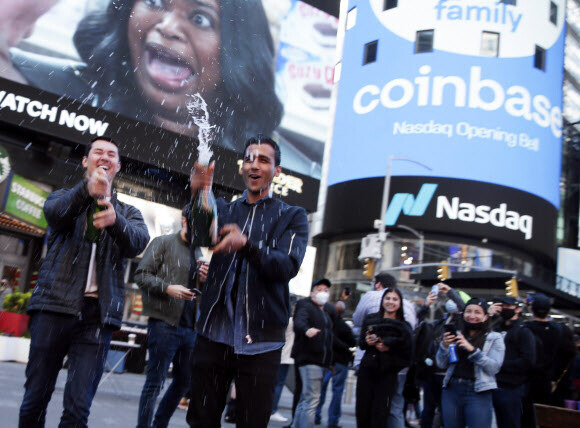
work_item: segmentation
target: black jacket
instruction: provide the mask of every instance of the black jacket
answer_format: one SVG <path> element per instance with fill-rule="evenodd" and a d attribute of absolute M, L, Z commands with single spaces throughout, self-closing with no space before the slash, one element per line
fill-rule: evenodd
<path fill-rule="evenodd" d="M 511 321 L 510 326 L 506 326 L 503 322 L 496 326 L 495 330 L 501 333 L 505 332 L 504 341 L 506 347 L 504 360 L 499 373 L 496 376 L 497 386 L 511 388 L 525 384 L 528 380 L 529 373 L 536 363 L 536 348 L 534 336 L 530 329 L 526 328 L 520 320 Z"/>
<path fill-rule="evenodd" d="M 47 255 L 40 269 L 37 284 L 33 291 L 28 308 L 28 312 L 47 311 L 80 316 L 84 297 L 91 253 L 92 243 L 84 238 L 88 211 L 94 201 L 87 191 L 87 180 L 85 179 L 73 188 L 58 190 L 49 195 L 44 206 L 44 213 L 49 226 Z M 120 327 L 123 313 L 125 290 L 124 278 L 126 265 L 125 260 L 136 256 L 143 251 L 149 240 L 149 235 L 141 214 L 135 207 L 119 202 L 113 194 L 111 202 L 116 210 L 116 223 L 106 228 L 97 244 L 96 260 L 98 291 L 102 323 Z"/>
<path fill-rule="evenodd" d="M 396 373 L 411 364 L 413 348 L 413 338 L 411 326 L 405 321 L 395 320 L 381 317 L 379 312 L 365 316 L 361 330 L 359 340 L 359 345 L 361 349 L 366 351 L 361 361 L 361 368 L 375 369 L 378 373 Z M 366 335 L 370 326 L 379 326 L 390 332 L 386 335 L 377 334 L 390 349 L 385 352 L 378 351 L 375 346 L 369 346 L 366 342 Z M 377 331 L 376 327 L 372 330 Z"/>
<path fill-rule="evenodd" d="M 356 347 L 356 340 L 352 332 L 352 330 L 339 315 L 334 321 L 333 332 L 333 363 L 337 363 L 347 365 L 352 361 L 353 355 L 349 348 Z"/>
<path fill-rule="evenodd" d="M 295 339 L 291 355 L 294 359 L 297 366 L 312 364 L 324 367 L 330 367 L 332 363 L 333 339 L 333 326 L 331 318 L 327 312 L 317 306 L 309 296 L 297 302 L 293 319 L 294 325 Z M 306 331 L 310 328 L 316 328 L 322 330 L 318 334 L 311 338 L 306 336 Z"/>
<path fill-rule="evenodd" d="M 211 313 L 219 305 L 223 306 L 225 290 L 238 278 L 238 294 L 242 292 L 247 300 L 245 309 L 249 336 L 253 342 L 271 341 L 284 342 L 286 328 L 290 314 L 289 282 L 298 272 L 305 253 L 308 239 L 308 222 L 306 212 L 303 208 L 291 206 L 281 200 L 270 198 L 264 198 L 253 204 L 248 203 L 245 191 L 243 196 L 230 203 L 226 203 L 222 198 L 217 200 L 219 229 L 225 224 L 236 223 L 248 237 L 247 245 L 239 252 L 226 254 L 213 254 L 210 265 L 203 296 L 199 306 L 200 316 L 196 325 L 199 332 L 207 337 L 209 329 L 208 324 Z M 194 230 L 191 213 L 188 213 L 190 230 Z"/>

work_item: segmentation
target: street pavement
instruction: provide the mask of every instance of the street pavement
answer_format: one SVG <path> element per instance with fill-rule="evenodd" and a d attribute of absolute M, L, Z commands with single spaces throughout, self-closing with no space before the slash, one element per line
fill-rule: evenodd
<path fill-rule="evenodd" d="M 94 399 L 88 423 L 89 427 L 98 427 L 127 428 L 136 426 L 139 399 L 145 376 L 131 373 L 113 374 L 101 384 Z M 25 364 L 9 362 L 0 362 L 0 426 L 9 428 L 18 426 L 18 414 L 24 390 L 23 386 L 25 379 Z M 61 370 L 52 399 L 48 408 L 46 423 L 47 428 L 57 427 L 59 422 L 62 409 L 63 392 L 67 374 L 67 370 Z M 344 428 L 356 428 L 354 402 L 354 383 L 350 388 L 351 396 L 350 402 L 342 405 L 343 414 L 340 423 Z M 292 401 L 292 393 L 285 387 L 281 397 L 278 411 L 284 416 L 290 418 Z M 185 418 L 185 411 L 177 409 L 170 423 L 169 428 L 179 428 L 188 427 Z M 327 407 L 332 394 L 330 384 L 323 414 L 323 423 L 321 427 L 326 427 Z M 270 422 L 269 427 L 282 427 L 288 423 Z M 233 425 L 224 422 L 223 427 L 233 427 Z"/>

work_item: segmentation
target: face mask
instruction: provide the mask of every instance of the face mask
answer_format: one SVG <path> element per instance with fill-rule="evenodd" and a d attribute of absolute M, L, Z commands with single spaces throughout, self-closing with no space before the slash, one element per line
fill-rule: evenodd
<path fill-rule="evenodd" d="M 508 309 L 504 308 L 500 313 L 501 318 L 505 321 L 510 320 L 515 314 L 515 309 Z"/>
<path fill-rule="evenodd" d="M 322 291 L 315 294 L 314 298 L 317 303 L 322 306 L 323 305 L 327 303 L 329 299 L 329 292 L 326 292 Z"/>
<path fill-rule="evenodd" d="M 464 320 L 464 325 L 466 330 L 481 330 L 483 327 L 484 323 L 482 322 L 476 323 L 472 323 L 465 321 Z"/>
<path fill-rule="evenodd" d="M 445 311 L 448 313 L 454 313 L 458 312 L 458 308 L 456 303 L 452 300 L 447 300 L 445 304 Z"/>

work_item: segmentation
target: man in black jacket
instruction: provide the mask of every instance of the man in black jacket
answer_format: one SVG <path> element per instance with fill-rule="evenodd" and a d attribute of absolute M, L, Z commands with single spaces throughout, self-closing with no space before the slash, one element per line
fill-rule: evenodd
<path fill-rule="evenodd" d="M 269 422 L 286 330 L 290 313 L 289 280 L 297 274 L 305 254 L 308 238 L 308 222 L 306 212 L 303 208 L 291 206 L 270 196 L 270 186 L 274 178 L 281 173 L 279 147 L 271 138 L 259 136 L 246 141 L 241 170 L 246 187 L 243 196 L 228 204 L 222 199 L 217 199 L 217 213 L 221 239 L 214 248 L 203 297 L 200 304 L 200 315 L 196 329 L 198 334 L 194 351 L 191 396 L 187 419 L 190 426 L 203 428 L 219 426 L 230 382 L 235 379 L 236 391 L 236 423 L 238 427 L 265 428 Z M 205 168 L 196 164 L 191 177 L 192 197 L 203 187 L 211 186 L 213 167 Z M 196 233 L 194 223 L 190 229 Z"/>
<path fill-rule="evenodd" d="M 142 290 L 143 300 L 143 314 L 149 317 L 148 324 L 148 353 L 147 374 L 140 399 L 137 428 L 167 427 L 171 418 L 181 399 L 189 391 L 191 374 L 191 356 L 195 341 L 196 293 L 188 288 L 189 278 L 190 251 L 187 230 L 186 209 L 182 213 L 182 226 L 179 232 L 155 238 L 145 252 L 135 274 L 135 281 Z M 173 379 L 166 391 L 153 417 L 156 401 L 166 379 L 169 367 L 173 361 Z M 208 263 L 197 263 L 198 269 L 194 271 L 201 282 L 205 282 Z"/>
<path fill-rule="evenodd" d="M 493 404 L 496 416 L 498 428 L 520 428 L 523 411 L 523 402 L 529 377 L 529 373 L 536 361 L 534 336 L 530 330 L 524 326 L 519 318 L 522 310 L 517 299 L 507 296 L 501 296 L 494 299 L 494 303 L 488 311 L 490 315 L 499 315 L 500 319 L 493 329 L 504 335 L 504 342 L 506 347 L 504 360 L 500 371 L 496 376 L 498 388 L 493 391 Z"/>
<path fill-rule="evenodd" d="M 68 354 L 69 367 L 64 394 L 61 426 L 86 427 L 91 404 L 102 374 L 113 330 L 120 328 L 123 314 L 125 290 L 125 259 L 134 257 L 143 251 L 150 239 L 140 211 L 117 200 L 111 185 L 121 166 L 117 145 L 111 138 L 98 137 L 89 144 L 82 164 L 86 171 L 85 179 L 71 189 L 62 189 L 52 193 L 45 202 L 44 211 L 49 226 L 47 255 L 40 269 L 38 280 L 29 304 L 31 341 L 29 360 L 26 370 L 25 394 L 20 410 L 20 427 L 44 427 L 46 412 L 64 357 Z"/>
<path fill-rule="evenodd" d="M 322 410 L 325 401 L 327 388 L 332 377 L 332 398 L 328 410 L 328 428 L 334 428 L 339 426 L 339 422 L 341 415 L 341 407 L 342 397 L 346 380 L 348 376 L 349 369 L 349 365 L 353 359 L 353 354 L 350 349 L 356 347 L 356 340 L 350 328 L 343 318 L 345 307 L 344 301 L 337 301 L 334 306 L 336 312 L 336 316 L 331 318 L 333 321 L 333 351 L 332 370 L 327 371 L 323 379 L 320 401 L 316 410 L 315 423 L 320 423 L 322 418 Z"/>
<path fill-rule="evenodd" d="M 305 428 L 314 426 L 316 408 L 320 399 L 322 380 L 326 369 L 330 368 L 332 362 L 333 324 L 331 317 L 324 308 L 329 298 L 329 288 L 331 284 L 328 279 L 324 278 L 317 281 L 312 285 L 310 297 L 302 299 L 297 303 L 294 316 L 294 323 L 295 339 L 292 351 L 292 356 L 299 371 L 302 384 L 300 399 L 294 417 L 294 428 Z"/>

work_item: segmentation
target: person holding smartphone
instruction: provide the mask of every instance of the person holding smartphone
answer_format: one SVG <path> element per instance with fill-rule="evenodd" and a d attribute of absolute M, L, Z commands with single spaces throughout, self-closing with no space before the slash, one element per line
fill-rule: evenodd
<path fill-rule="evenodd" d="M 167 426 L 181 399 L 189 391 L 191 372 L 190 361 L 195 341 L 196 299 L 201 292 L 190 285 L 196 280 L 190 277 L 190 246 L 188 236 L 186 209 L 182 210 L 181 229 L 178 233 L 156 237 L 146 250 L 135 274 L 135 280 L 142 291 L 144 315 L 149 316 L 148 325 L 148 349 L 149 357 L 145 382 L 142 391 L 139 406 L 137 428 L 156 426 Z M 198 269 L 194 271 L 200 282 L 205 282 L 209 264 L 201 261 L 201 252 L 198 247 L 196 254 Z M 173 380 L 154 413 L 157 399 L 167 377 L 169 366 L 173 361 Z"/>
<path fill-rule="evenodd" d="M 361 349 L 366 351 L 361 361 L 358 376 L 356 392 L 356 413 L 357 427 L 361 428 L 370 427 L 385 427 L 389 416 L 392 398 L 397 390 L 397 379 L 399 371 L 410 365 L 412 354 L 412 330 L 410 324 L 405 321 L 402 294 L 398 288 L 390 287 L 384 291 L 379 312 L 367 315 L 364 320 L 360 335 L 359 345 Z"/>
<path fill-rule="evenodd" d="M 482 298 L 474 297 L 467 302 L 463 313 L 461 330 L 453 332 L 447 327 L 436 356 L 437 366 L 447 370 L 443 381 L 442 404 L 442 414 L 444 426 L 450 428 L 468 427 L 473 428 L 490 428 L 492 423 L 492 391 L 497 388 L 495 376 L 499 371 L 504 360 L 505 346 L 501 334 L 489 330 L 488 321 L 488 303 Z"/>

